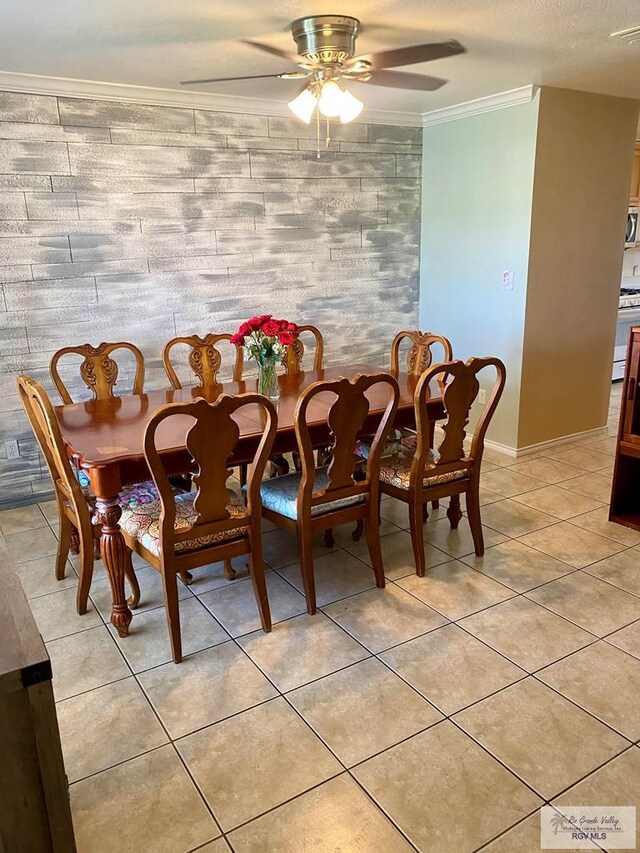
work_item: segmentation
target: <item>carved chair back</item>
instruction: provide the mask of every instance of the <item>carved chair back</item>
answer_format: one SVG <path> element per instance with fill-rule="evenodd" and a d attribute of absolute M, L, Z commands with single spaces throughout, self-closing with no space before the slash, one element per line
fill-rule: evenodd
<path fill-rule="evenodd" d="M 210 537 L 215 545 L 215 535 L 229 529 L 250 527 L 252 518 L 259 524 L 261 511 L 260 485 L 276 433 L 277 423 L 276 409 L 268 399 L 254 392 L 232 396 L 224 394 L 211 404 L 200 397 L 193 402 L 169 404 L 159 409 L 148 422 L 144 436 L 144 454 L 159 495 L 161 505 L 160 526 L 161 552 L 165 565 L 175 559 L 175 543 L 196 538 Z M 155 444 L 156 433 L 162 422 L 169 418 L 186 415 L 195 421 L 186 434 L 185 445 L 194 460 L 197 470 L 193 477 L 195 487 L 194 508 L 198 514 L 198 520 L 188 529 L 175 532 L 174 527 L 176 514 L 175 499 L 170 482 Z M 265 420 L 265 428 L 254 457 L 247 485 L 247 512 L 240 516 L 232 516 L 228 510 L 230 495 L 226 484 L 233 471 L 228 464 L 239 440 L 239 426 L 232 416 L 244 407 L 251 405 L 261 406 Z"/>
<path fill-rule="evenodd" d="M 462 470 L 478 471 L 483 454 L 485 434 L 503 391 L 506 378 L 506 367 L 500 359 L 493 357 L 478 358 L 472 357 L 465 362 L 455 360 L 434 365 L 424 372 L 416 387 L 414 399 L 417 434 L 417 444 L 411 467 L 411 486 L 421 484 L 425 476 L 434 476 Z M 443 426 L 444 438 L 436 448 L 437 462 L 429 461 L 431 427 L 426 404 L 429 394 L 429 383 L 443 373 L 448 374 L 449 380 L 443 391 L 443 400 L 446 416 Z M 496 377 L 490 394 L 475 427 L 469 453 L 465 453 L 464 442 L 471 408 L 477 397 L 480 389 L 478 374 L 487 367 L 495 367 Z"/>
<path fill-rule="evenodd" d="M 419 376 L 433 364 L 432 346 L 437 343 L 443 348 L 443 362 L 451 361 L 453 357 L 451 342 L 443 336 L 427 332 L 405 330 L 398 333 L 392 343 L 391 352 L 391 372 L 399 372 L 400 344 L 407 338 L 410 342 L 410 347 L 407 353 L 406 367 L 408 375 Z"/>
<path fill-rule="evenodd" d="M 399 400 L 399 387 L 396 379 L 389 374 L 358 374 L 352 379 L 340 378 L 335 380 L 315 382 L 303 391 L 297 403 L 294 414 L 294 422 L 301 463 L 301 478 L 297 501 L 298 519 L 309 517 L 312 506 L 356 495 L 369 493 L 371 501 L 377 500 L 381 452 L 392 427 Z M 332 440 L 328 449 L 331 459 L 327 469 L 328 485 L 323 489 L 314 492 L 315 466 L 308 416 L 310 406 L 317 408 L 319 394 L 325 395 L 324 406 L 328 396 L 334 398 L 329 407 L 326 420 Z M 357 440 L 362 433 L 370 408 L 367 391 L 373 388 L 376 396 L 383 394 L 385 385 L 388 395 L 388 401 L 372 442 L 364 480 L 356 480 L 354 476 L 360 459 L 355 453 Z"/>
<path fill-rule="evenodd" d="M 118 378 L 118 363 L 110 356 L 117 350 L 126 350 L 132 353 L 135 359 L 135 373 L 132 394 L 142 394 L 144 379 L 144 358 L 140 350 L 134 345 L 128 342 L 103 343 L 95 347 L 90 344 L 62 348 L 54 354 L 50 364 L 50 374 L 64 404 L 71 404 L 73 400 L 58 372 L 58 363 L 63 356 L 73 354 L 82 356 L 83 360 L 80 366 L 80 374 L 83 381 L 92 394 L 93 398 L 99 400 L 115 397 L 114 388 Z"/>
<path fill-rule="evenodd" d="M 91 524 L 86 501 L 67 455 L 57 419 L 49 397 L 44 390 L 37 382 L 27 375 L 20 375 L 17 379 L 17 385 L 20 398 L 46 462 L 58 500 L 72 507 L 80 522 Z"/>
<path fill-rule="evenodd" d="M 219 384 L 217 378 L 222 365 L 222 356 L 217 347 L 218 343 L 231 340 L 232 334 L 214 334 L 210 333 L 202 337 L 195 335 L 174 338 L 165 345 L 162 356 L 163 364 L 169 380 L 174 389 L 181 389 L 182 385 L 170 360 L 171 349 L 180 344 L 186 344 L 190 349 L 188 359 L 191 369 L 197 378 L 199 386 L 207 386 Z M 234 358 L 233 381 L 241 381 L 243 372 L 243 362 L 242 347 L 234 347 Z"/>
<path fill-rule="evenodd" d="M 288 346 L 284 361 L 284 366 L 285 374 L 290 375 L 302 373 L 302 362 L 305 350 L 304 342 L 298 336 L 292 344 Z M 315 350 L 313 368 L 314 372 L 322 369 L 323 364 L 324 344 L 323 336 L 318 328 L 312 325 L 299 326 L 299 333 L 302 334 L 308 331 L 315 339 Z"/>

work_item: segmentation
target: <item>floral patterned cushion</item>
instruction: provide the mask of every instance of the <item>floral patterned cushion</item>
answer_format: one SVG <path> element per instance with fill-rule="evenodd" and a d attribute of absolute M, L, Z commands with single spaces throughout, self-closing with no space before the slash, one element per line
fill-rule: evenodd
<path fill-rule="evenodd" d="M 120 493 L 120 504 L 123 506 L 136 507 L 141 505 L 158 501 L 159 497 L 153 481 L 146 481 L 144 482 L 131 484 L 123 487 Z M 83 488 L 83 492 L 93 516 L 91 521 L 95 524 L 99 523 L 95 509 L 96 499 L 94 494 L 87 488 Z"/>
<path fill-rule="evenodd" d="M 409 460 L 417 447 L 417 436 L 413 434 L 396 436 L 392 436 L 386 443 L 382 455 L 383 463 L 386 458 L 405 454 L 409 451 Z M 355 454 L 364 460 L 368 459 L 371 447 L 371 441 L 357 441 Z M 438 456 L 434 450 L 430 448 L 428 456 L 429 460 L 433 462 L 437 462 Z"/>
<path fill-rule="evenodd" d="M 297 472 L 288 475 L 272 478 L 264 481 L 261 486 L 261 497 L 264 506 L 271 510 L 294 520 L 297 520 L 297 499 L 301 478 L 301 474 Z M 312 507 L 311 515 L 315 517 L 337 509 L 354 505 L 363 502 L 364 498 L 362 495 L 355 495 Z M 314 492 L 325 488 L 329 483 L 326 468 L 317 468 L 315 477 Z"/>
<path fill-rule="evenodd" d="M 391 455 L 400 449 L 401 437 L 402 435 L 399 430 L 392 430 L 386 442 L 383 452 L 383 456 Z M 372 441 L 372 437 L 363 439 L 357 441 L 355 449 L 355 455 L 365 460 L 369 457 Z"/>
<path fill-rule="evenodd" d="M 382 459 L 380 471 L 380 481 L 401 489 L 409 489 L 409 481 L 413 454 L 396 454 Z M 438 474 L 424 478 L 424 486 L 440 485 L 468 478 L 467 470 Z"/>
<path fill-rule="evenodd" d="M 121 504 L 131 507 L 136 507 L 144 504 L 151 503 L 158 500 L 159 496 L 157 490 L 152 480 L 139 483 L 131 484 L 123 487 L 120 494 Z"/>
<path fill-rule="evenodd" d="M 124 507 L 120 521 L 120 526 L 128 535 L 137 540 L 149 551 L 156 556 L 160 557 L 160 543 L 159 522 L 161 507 L 158 499 L 152 502 L 134 504 Z M 233 528 L 212 535 L 202 536 L 176 543 L 175 551 L 194 550 L 220 542 L 247 536 L 247 529 Z M 197 521 L 198 515 L 194 508 L 195 493 L 183 493 L 175 496 L 176 514 L 174 529 L 178 531 L 186 529 Z M 230 503 L 227 507 L 232 517 L 242 518 L 246 517 L 246 511 L 241 498 L 230 491 Z"/>

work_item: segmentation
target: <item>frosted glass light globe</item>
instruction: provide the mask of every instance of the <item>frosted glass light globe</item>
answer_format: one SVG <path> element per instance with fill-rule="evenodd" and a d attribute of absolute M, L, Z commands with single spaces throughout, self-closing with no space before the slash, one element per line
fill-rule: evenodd
<path fill-rule="evenodd" d="M 336 117 L 340 114 L 342 107 L 344 93 L 336 83 L 332 81 L 328 81 L 323 84 L 318 105 L 320 112 L 327 117 Z"/>
<path fill-rule="evenodd" d="M 362 112 L 364 104 L 347 90 L 342 92 L 342 101 L 339 115 L 341 123 L 347 123 L 353 120 Z"/>
<path fill-rule="evenodd" d="M 309 125 L 318 102 L 316 95 L 312 92 L 310 88 L 307 88 L 294 99 L 287 104 L 289 108 L 295 116 L 305 123 Z"/>

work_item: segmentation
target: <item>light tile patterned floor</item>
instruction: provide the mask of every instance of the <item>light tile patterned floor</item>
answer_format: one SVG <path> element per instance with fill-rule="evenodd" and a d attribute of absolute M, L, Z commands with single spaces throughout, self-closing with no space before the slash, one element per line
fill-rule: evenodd
<path fill-rule="evenodd" d="M 264 536 L 274 626 L 271 635 L 262 634 L 242 558 L 239 579 L 227 583 L 218 564 L 199 572 L 191 588 L 180 587 L 185 660 L 179 667 L 171 662 L 158 575 L 137 560 L 143 598 L 128 639 L 118 641 L 109 625 L 109 587 L 98 562 L 91 596 L 94 605 L 84 617 L 74 615 L 75 577 L 71 564 L 65 581 L 54 580 L 56 508 L 49 504 L 0 512 L 0 522 L 52 659 L 56 697 L 80 853 L 189 853 L 263 853 L 424 851 L 430 853 L 522 853 L 539 850 L 539 808 L 543 803 L 640 805 L 640 534 L 606 521 L 620 387 L 613 389 L 608 433 L 519 462 L 488 450 L 482 509 L 488 549 L 483 560 L 475 557 L 465 518 L 456 534 L 450 532 L 443 508 L 433 512 L 425 528 L 426 578 L 414 576 L 406 507 L 389 499 L 383 502 L 383 552 L 389 581 L 384 592 L 375 588 L 364 544 L 353 544 L 348 530 L 337 531 L 333 550 L 316 543 L 316 572 L 320 613 L 306 615 L 294 538 L 270 528 Z"/>

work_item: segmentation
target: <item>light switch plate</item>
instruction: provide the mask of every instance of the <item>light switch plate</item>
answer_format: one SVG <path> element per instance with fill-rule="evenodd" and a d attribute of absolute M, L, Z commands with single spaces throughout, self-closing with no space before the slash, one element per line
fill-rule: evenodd
<path fill-rule="evenodd" d="M 514 270 L 507 270 L 502 273 L 502 288 L 505 290 L 513 290 L 514 284 Z"/>

